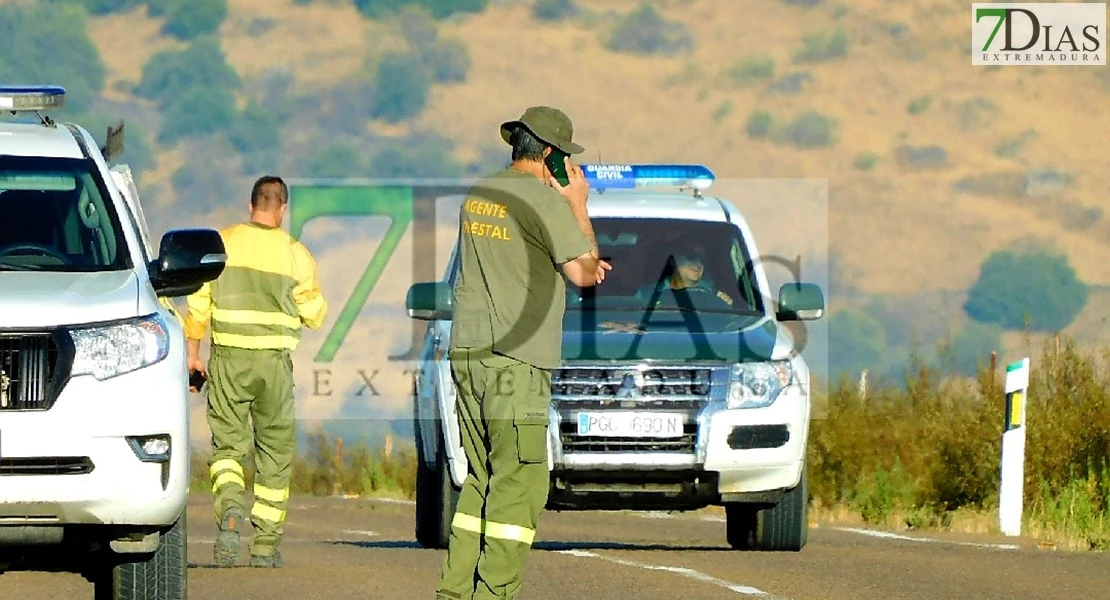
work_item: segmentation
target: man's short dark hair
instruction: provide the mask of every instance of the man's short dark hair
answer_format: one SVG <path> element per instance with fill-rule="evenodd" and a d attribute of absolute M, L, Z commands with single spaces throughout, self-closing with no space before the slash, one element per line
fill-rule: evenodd
<path fill-rule="evenodd" d="M 253 185 L 251 196 L 251 207 L 265 210 L 271 210 L 288 202 L 288 187 L 281 177 L 267 175 L 259 178 Z"/>
<path fill-rule="evenodd" d="M 539 161 L 543 159 L 543 152 L 548 145 L 543 142 L 536 137 L 526 128 L 522 126 L 518 126 L 511 132 L 509 141 L 512 147 L 512 153 L 511 157 L 513 161 L 520 160 L 530 160 Z"/>

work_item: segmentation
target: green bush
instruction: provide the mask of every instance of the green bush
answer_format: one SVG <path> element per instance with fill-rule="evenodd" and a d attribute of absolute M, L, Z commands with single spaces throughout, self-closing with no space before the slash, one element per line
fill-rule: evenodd
<path fill-rule="evenodd" d="M 693 47 L 693 37 L 682 22 L 666 20 L 651 4 L 643 3 L 637 9 L 625 16 L 611 33 L 605 44 L 608 49 L 615 52 L 643 54 L 673 55 Z"/>
<path fill-rule="evenodd" d="M 768 56 L 759 56 L 743 60 L 736 63 L 726 71 L 726 75 L 733 85 L 741 87 L 746 87 L 758 82 L 773 77 L 775 69 L 774 59 Z"/>
<path fill-rule="evenodd" d="M 430 135 L 414 135 L 407 139 L 386 142 L 382 147 L 375 152 L 368 166 L 368 176 L 375 178 L 453 178 L 462 176 L 465 171 L 454 156 L 453 147 L 449 140 Z"/>
<path fill-rule="evenodd" d="M 533 4 L 532 11 L 533 17 L 542 22 L 556 22 L 572 18 L 577 15 L 580 9 L 573 0 L 538 0 Z"/>
<path fill-rule="evenodd" d="M 163 32 L 184 41 L 192 40 L 198 37 L 217 33 L 228 14 L 228 7 L 227 0 L 169 0 L 165 8 L 165 23 L 163 27 Z"/>
<path fill-rule="evenodd" d="M 399 26 L 410 50 L 419 56 L 422 64 L 434 82 L 447 83 L 465 82 L 471 63 L 468 46 L 460 40 L 440 38 L 436 21 L 424 7 L 412 6 L 404 9 L 398 16 Z"/>
<path fill-rule="evenodd" d="M 1002 330 L 998 325 L 978 323 L 973 321 L 953 335 L 942 341 L 938 348 L 938 366 L 942 371 L 952 374 L 973 376 L 982 368 L 988 366 L 991 352 L 1002 352 Z"/>
<path fill-rule="evenodd" d="M 853 162 L 853 167 L 859 170 L 867 171 L 873 168 L 879 159 L 878 155 L 872 152 L 866 152 L 857 155 Z"/>
<path fill-rule="evenodd" d="M 468 47 L 459 39 L 440 39 L 433 47 L 426 49 L 423 53 L 424 63 L 434 81 L 442 83 L 460 83 L 466 80 L 471 63 Z"/>
<path fill-rule="evenodd" d="M 419 56 L 411 52 L 402 53 L 388 52 L 381 59 L 376 69 L 374 105 L 371 112 L 373 118 L 395 123 L 407 120 L 419 115 L 424 109 L 427 101 L 431 80 Z"/>
<path fill-rule="evenodd" d="M 884 330 L 878 321 L 862 311 L 851 309 L 844 309 L 833 314 L 829 320 L 828 329 L 829 350 L 828 365 L 830 378 L 843 373 L 854 378 L 864 369 L 878 369 L 886 359 L 887 344 Z"/>
<path fill-rule="evenodd" d="M 310 178 L 335 178 L 368 177 L 368 170 L 363 153 L 349 143 L 341 142 L 333 142 L 309 157 L 301 167 L 304 176 Z"/>
<path fill-rule="evenodd" d="M 1065 254 L 1043 251 L 995 251 L 981 265 L 979 277 L 969 290 L 964 309 L 968 316 L 981 323 L 993 323 L 1010 330 L 1020 330 L 1028 327 L 1031 331 L 1053 332 L 1062 330 L 1069 325 L 1086 305 L 1089 293 L 1088 286 L 1079 279 Z"/>
<path fill-rule="evenodd" d="M 834 31 L 808 34 L 803 38 L 803 47 L 794 57 L 795 63 L 813 63 L 827 61 L 846 56 L 848 51 L 849 43 L 846 31 L 841 28 Z"/>
<path fill-rule="evenodd" d="M 780 140 L 800 148 L 817 148 L 830 145 L 834 141 L 836 121 L 817 112 L 809 111 L 798 116 L 780 132 Z"/>
<path fill-rule="evenodd" d="M 105 15 L 129 10 L 145 3 L 145 0 L 79 0 L 79 3 L 83 5 L 91 15 Z"/>
<path fill-rule="evenodd" d="M 750 138 L 755 139 L 765 138 L 770 134 L 773 124 L 773 118 L 771 112 L 765 109 L 756 109 L 751 112 L 747 121 L 746 128 L 747 133 Z"/>
<path fill-rule="evenodd" d="M 911 100 L 907 106 L 907 112 L 914 115 L 922 113 L 932 104 L 932 96 L 928 95 L 923 96 Z"/>
<path fill-rule="evenodd" d="M 133 91 L 139 97 L 158 101 L 163 108 L 190 90 L 207 89 L 237 90 L 241 84 L 239 76 L 228 63 L 216 37 L 206 36 L 196 39 L 182 50 L 163 50 L 154 54 L 144 66 L 140 82 Z"/>
<path fill-rule="evenodd" d="M 373 19 L 378 19 L 398 13 L 411 6 L 419 7 L 427 10 L 435 19 L 443 19 L 461 13 L 479 13 L 485 10 L 489 0 L 352 0 L 357 11 L 364 16 Z"/>
<path fill-rule="evenodd" d="M 164 120 L 157 140 L 163 144 L 171 145 L 182 139 L 222 132 L 233 124 L 236 116 L 235 105 L 235 98 L 231 91 L 225 88 L 212 88 L 197 87 L 188 90 L 170 103 L 163 113 Z"/>
<path fill-rule="evenodd" d="M 65 113 L 80 114 L 85 112 L 103 89 L 107 72 L 96 47 L 89 36 L 86 28 L 87 12 L 82 6 L 71 4 L 34 3 L 30 4 L 9 3 L 0 5 L 0 40 L 3 44 L 3 50 L 0 54 L 0 82 L 33 85 L 61 85 L 67 89 Z"/>
<path fill-rule="evenodd" d="M 277 165 L 281 148 L 281 123 L 277 116 L 268 108 L 256 102 L 250 102 L 235 119 L 228 133 L 228 139 L 233 149 L 242 155 L 244 171 L 248 173 L 273 170 Z"/>
<path fill-rule="evenodd" d="M 177 0 L 146 0 L 147 8 L 147 12 L 150 17 L 161 17 L 166 14 L 167 8 L 170 4 L 175 2 Z"/>

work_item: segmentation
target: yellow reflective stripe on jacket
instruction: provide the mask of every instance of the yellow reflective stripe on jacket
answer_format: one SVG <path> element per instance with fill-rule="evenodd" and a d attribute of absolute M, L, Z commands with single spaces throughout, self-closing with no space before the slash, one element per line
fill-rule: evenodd
<path fill-rule="evenodd" d="M 298 329 L 301 325 L 299 318 L 282 312 L 255 310 L 239 310 L 216 308 L 212 311 L 212 320 L 217 320 L 235 324 L 268 325 L 274 325 L 286 327 L 292 329 Z"/>
<path fill-rule="evenodd" d="M 275 523 L 279 523 L 283 522 L 286 516 L 286 511 L 255 502 L 252 508 L 252 516 L 259 519 Z"/>
<path fill-rule="evenodd" d="M 280 503 L 288 500 L 290 491 L 289 488 L 279 489 L 271 488 L 257 484 L 254 484 L 254 492 L 255 496 L 272 503 Z"/>
<path fill-rule="evenodd" d="M 535 536 L 535 530 L 528 528 L 515 525 L 487 521 L 485 525 L 485 536 L 501 539 L 520 542 L 526 544 L 531 544 Z"/>
<path fill-rule="evenodd" d="M 255 336 L 212 332 L 212 340 L 215 345 L 229 346 L 246 349 L 282 349 L 295 350 L 298 345 L 298 339 L 290 336 Z"/>

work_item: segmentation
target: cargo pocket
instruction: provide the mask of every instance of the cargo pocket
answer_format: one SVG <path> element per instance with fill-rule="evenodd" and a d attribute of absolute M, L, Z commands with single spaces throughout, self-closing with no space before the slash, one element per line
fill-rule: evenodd
<path fill-rule="evenodd" d="M 522 405 L 517 405 L 514 409 L 514 418 L 513 422 L 516 436 L 519 461 L 526 464 L 547 463 L 547 448 L 548 414 L 546 405 L 539 405 L 535 402 L 527 402 Z"/>

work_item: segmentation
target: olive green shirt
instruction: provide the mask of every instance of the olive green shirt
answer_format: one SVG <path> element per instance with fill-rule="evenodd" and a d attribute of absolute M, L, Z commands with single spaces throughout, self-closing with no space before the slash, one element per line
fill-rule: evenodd
<path fill-rule="evenodd" d="M 591 244 L 579 227 L 568 203 L 557 191 L 531 175 L 508 168 L 483 179 L 470 189 L 460 208 L 459 270 L 455 286 L 454 312 L 451 335 L 451 348 L 489 349 L 542 369 L 553 369 L 561 364 L 562 340 L 562 321 L 565 309 L 566 289 L 560 265 L 591 251 Z"/>

